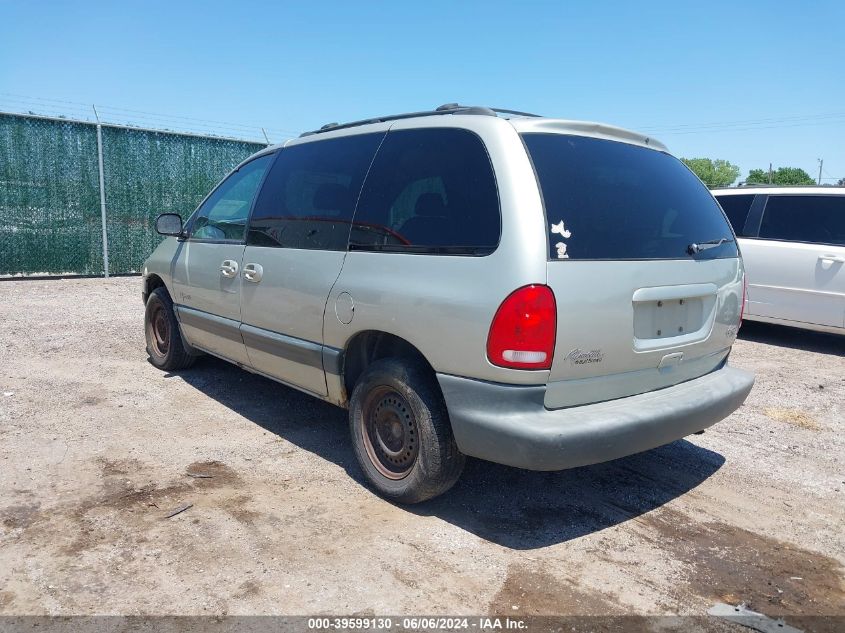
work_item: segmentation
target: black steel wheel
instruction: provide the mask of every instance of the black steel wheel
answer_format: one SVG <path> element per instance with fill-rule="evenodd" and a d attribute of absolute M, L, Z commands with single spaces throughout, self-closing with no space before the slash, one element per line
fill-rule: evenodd
<path fill-rule="evenodd" d="M 380 494 L 392 500 L 407 503 L 417 503 L 441 494 L 453 486 L 463 470 L 465 458 L 457 448 L 441 392 L 431 369 L 420 361 L 390 358 L 377 361 L 370 365 L 358 380 L 350 401 L 350 430 L 357 459 L 369 482 Z"/>
<path fill-rule="evenodd" d="M 182 338 L 174 311 L 172 301 L 165 288 L 159 287 L 152 291 L 147 300 L 145 312 L 145 330 L 146 346 L 150 362 L 158 368 L 169 371 L 173 371 L 189 367 L 195 361 L 195 356 L 190 353 Z"/>
<path fill-rule="evenodd" d="M 363 412 L 365 423 L 362 428 L 363 440 L 368 456 L 379 472 L 387 478 L 397 480 L 407 476 L 416 462 L 419 452 L 419 445 L 417 425 L 411 406 L 399 393 L 385 385 L 371 390 L 367 395 Z"/>
<path fill-rule="evenodd" d="M 171 332 L 164 305 L 162 302 L 155 302 L 152 308 L 150 318 L 147 324 L 148 331 L 147 336 L 150 343 L 156 356 L 162 357 L 166 356 L 169 350 Z"/>

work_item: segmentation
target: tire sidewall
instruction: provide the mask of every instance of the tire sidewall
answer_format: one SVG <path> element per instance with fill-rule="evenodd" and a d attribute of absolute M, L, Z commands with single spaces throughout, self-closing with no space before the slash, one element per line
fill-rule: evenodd
<path fill-rule="evenodd" d="M 420 501 L 433 495 L 425 494 L 432 476 L 440 471 L 442 462 L 447 456 L 440 454 L 440 444 L 435 429 L 435 422 L 431 416 L 445 416 L 445 406 L 439 393 L 434 392 L 419 371 L 393 359 L 377 361 L 370 366 L 355 387 L 350 403 L 349 419 L 353 447 L 357 458 L 368 479 L 373 483 L 381 494 L 393 500 L 408 502 Z M 394 480 L 383 475 L 373 464 L 364 444 L 365 423 L 363 407 L 368 391 L 381 386 L 389 387 L 401 396 L 409 405 L 418 430 L 419 452 L 415 463 L 410 472 L 402 479 Z M 448 419 L 439 422 L 448 424 Z"/>
<path fill-rule="evenodd" d="M 145 308 L 145 321 L 144 325 L 145 331 L 146 349 L 152 364 L 160 369 L 164 369 L 173 364 L 176 346 L 180 344 L 180 333 L 175 315 L 172 307 L 172 303 L 167 295 L 157 288 L 150 293 Z M 164 311 L 169 326 L 169 344 L 166 354 L 162 355 L 157 354 L 151 338 L 153 336 L 152 331 L 151 317 L 152 313 L 157 306 L 161 306 Z"/>

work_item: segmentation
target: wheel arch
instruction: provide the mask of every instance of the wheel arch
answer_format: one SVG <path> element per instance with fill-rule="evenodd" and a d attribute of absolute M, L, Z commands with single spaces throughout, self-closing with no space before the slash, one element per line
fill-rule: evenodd
<path fill-rule="evenodd" d="M 359 378 L 373 362 L 386 358 L 398 358 L 420 362 L 433 376 L 435 372 L 431 364 L 420 350 L 410 342 L 403 338 L 390 333 L 378 330 L 366 330 L 357 333 L 348 341 L 343 351 L 341 369 L 341 378 L 344 389 L 344 399 L 347 404 Z"/>
<path fill-rule="evenodd" d="M 162 277 L 155 273 L 152 273 L 143 279 L 142 297 L 145 304 L 150 294 L 157 288 L 164 288 L 172 300 L 172 296 L 169 291 Z"/>

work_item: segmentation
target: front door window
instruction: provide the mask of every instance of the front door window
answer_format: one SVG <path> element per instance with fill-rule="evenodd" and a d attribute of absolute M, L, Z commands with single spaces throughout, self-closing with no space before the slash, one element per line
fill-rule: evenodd
<path fill-rule="evenodd" d="M 273 155 L 265 155 L 247 163 L 234 172 L 209 196 L 198 210 L 190 228 L 190 237 L 194 239 L 220 241 L 243 241 L 246 223 L 251 205 L 265 172 L 269 165 Z"/>

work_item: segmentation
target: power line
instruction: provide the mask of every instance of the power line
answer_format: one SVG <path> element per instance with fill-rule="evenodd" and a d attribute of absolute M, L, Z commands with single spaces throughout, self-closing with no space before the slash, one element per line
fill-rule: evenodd
<path fill-rule="evenodd" d="M 830 119 L 836 119 L 845 118 L 845 112 L 837 112 L 833 113 L 829 113 L 806 115 L 799 115 L 730 121 L 703 123 L 652 125 L 636 126 L 636 129 L 647 131 L 658 130 L 662 131 L 694 129 L 696 130 L 722 128 L 727 127 L 744 127 L 760 125 L 768 125 L 776 123 L 794 123 Z"/>
<path fill-rule="evenodd" d="M 827 175 L 827 178 L 822 178 L 825 179 L 833 179 L 838 180 L 838 178 L 836 178 L 832 177 L 826 169 L 822 169 L 823 173 Z"/>
<path fill-rule="evenodd" d="M 669 136 L 695 134 L 734 132 L 744 132 L 760 130 L 781 129 L 819 125 L 837 126 L 845 124 L 845 118 L 841 121 L 822 121 L 799 123 L 784 125 L 763 125 L 754 127 L 732 128 L 706 129 L 693 129 L 681 131 L 657 131 L 656 133 L 662 136 Z M 656 132 L 650 131 L 648 132 L 653 134 Z"/>

